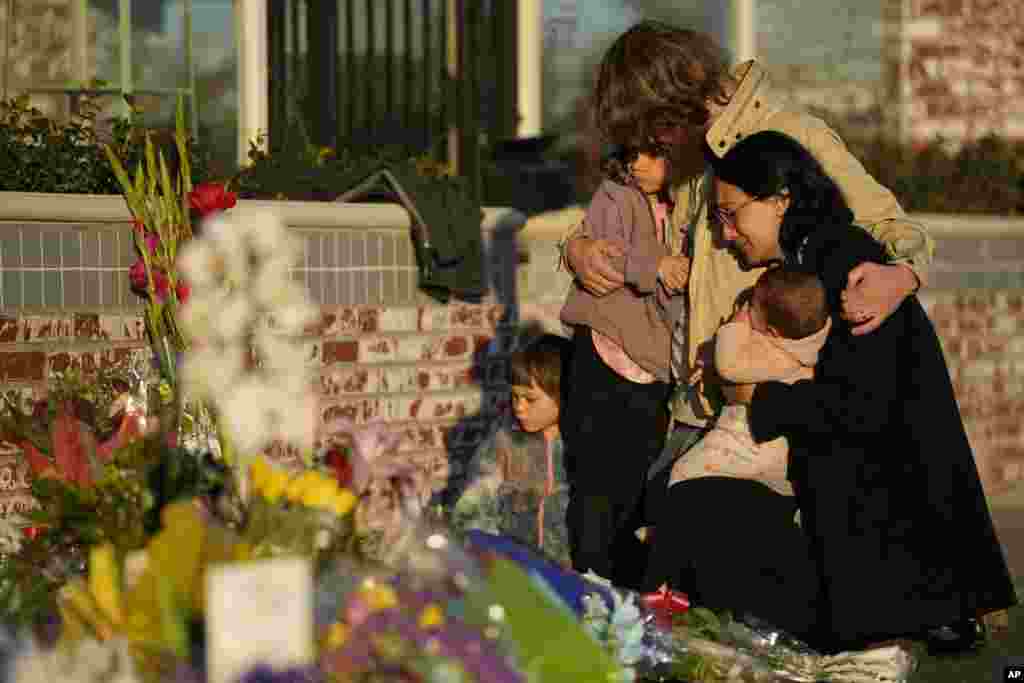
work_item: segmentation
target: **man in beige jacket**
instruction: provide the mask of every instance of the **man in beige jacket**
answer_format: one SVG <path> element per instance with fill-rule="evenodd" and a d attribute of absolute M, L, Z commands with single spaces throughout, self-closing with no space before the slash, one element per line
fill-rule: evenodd
<path fill-rule="evenodd" d="M 676 190 L 672 238 L 677 241 L 673 250 L 691 257 L 688 304 L 673 333 L 672 368 L 677 387 L 671 408 L 675 429 L 662 458 L 651 469 L 652 478 L 695 442 L 721 406 L 726 386 L 713 375 L 709 353 L 718 327 L 730 317 L 738 294 L 753 285 L 764 268 L 746 270 L 721 240 L 704 154 L 723 156 L 736 142 L 756 132 L 772 130 L 788 134 L 808 149 L 838 183 L 855 215 L 855 220 L 886 246 L 890 265 L 865 264 L 852 271 L 844 299 L 844 313 L 858 335 L 873 332 L 903 301 L 925 283 L 935 244 L 922 226 L 908 219 L 891 191 L 877 183 L 825 122 L 804 112 L 784 106 L 771 94 L 765 69 L 753 60 L 727 70 L 719 47 L 706 35 L 654 22 L 643 22 L 626 31 L 608 50 L 601 65 L 595 99 L 597 122 L 607 142 L 628 146 L 650 141 L 667 147 L 683 178 Z M 617 247 L 605 241 L 590 238 L 577 229 L 567 235 L 563 258 L 582 285 L 594 295 L 604 295 L 623 286 L 623 275 L 611 264 Z"/>

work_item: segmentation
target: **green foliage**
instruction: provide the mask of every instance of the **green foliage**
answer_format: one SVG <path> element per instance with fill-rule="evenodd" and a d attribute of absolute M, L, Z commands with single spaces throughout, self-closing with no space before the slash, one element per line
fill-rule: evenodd
<path fill-rule="evenodd" d="M 38 108 L 32 107 L 28 95 L 0 101 L 0 191 L 39 192 L 81 194 L 121 194 L 121 188 L 107 159 L 103 143 L 110 144 L 126 167 L 134 169 L 145 154 L 145 129 L 133 125 L 126 119 L 114 119 L 109 136 L 105 140 L 97 120 L 100 109 L 94 100 L 83 96 L 80 101 L 79 113 L 66 122 L 57 122 L 46 117 Z M 208 157 L 192 139 L 189 144 L 193 161 L 192 178 L 197 183 L 208 178 Z M 156 131 L 153 136 L 159 146 L 166 149 L 166 157 L 174 165 L 179 157 L 172 137 Z"/>
<path fill-rule="evenodd" d="M 1024 141 L 1012 141 L 993 136 L 984 137 L 955 149 L 945 141 L 938 138 L 926 144 L 904 145 L 882 138 L 858 139 L 855 135 L 846 138 L 851 151 L 880 183 L 892 190 L 905 209 L 910 212 L 1015 215 L 1024 214 Z"/>

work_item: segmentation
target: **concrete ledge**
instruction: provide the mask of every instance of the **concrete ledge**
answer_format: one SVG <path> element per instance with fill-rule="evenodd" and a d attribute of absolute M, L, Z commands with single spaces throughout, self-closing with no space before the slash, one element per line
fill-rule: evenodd
<path fill-rule="evenodd" d="M 406 231 L 412 226 L 408 212 L 398 204 L 382 203 L 352 203 L 242 200 L 236 205 L 241 209 L 271 210 L 277 212 L 289 227 L 304 228 L 363 230 L 368 229 Z M 123 198 L 117 195 L 84 195 L 37 193 L 0 192 L 0 222 L 23 222 L 93 224 L 123 224 L 132 221 L 130 212 Z M 506 207 L 483 207 L 484 217 L 481 228 L 484 232 L 518 231 L 526 224 L 526 218 L 520 211 Z"/>

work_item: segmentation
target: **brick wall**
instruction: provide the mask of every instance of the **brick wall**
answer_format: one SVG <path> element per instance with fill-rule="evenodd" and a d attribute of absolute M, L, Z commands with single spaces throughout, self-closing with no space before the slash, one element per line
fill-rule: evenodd
<path fill-rule="evenodd" d="M 503 377 L 518 326 L 530 322 L 558 331 L 557 313 L 568 283 L 565 273 L 557 272 L 555 239 L 579 214 L 572 210 L 531 220 L 523 231 L 490 232 L 487 239 L 489 275 L 493 292 L 484 303 L 441 305 L 420 299 L 383 300 L 383 286 L 375 301 L 352 301 L 354 288 L 347 288 L 349 302 L 323 301 L 321 322 L 307 331 L 308 359 L 321 381 L 324 418 L 342 416 L 358 421 L 379 418 L 406 432 L 405 452 L 437 489 L 461 475 L 464 461 L 507 405 L 508 392 Z M 1024 477 L 1024 441 L 1019 416 L 1024 413 L 1024 238 L 1005 234 L 1000 238 L 940 239 L 932 284 L 921 296 L 942 338 L 967 429 L 990 494 L 1002 494 Z M 132 357 L 147 357 L 139 311 L 114 305 L 74 309 L 0 308 L 0 389 L 30 396 L 40 395 L 49 370 L 73 366 L 89 370 Z M 0 496 L 0 514 L 12 504 L 24 504 L 24 474 L 15 465 L 17 452 L 9 445 L 0 444 Z M 365 258 L 355 266 L 341 258 L 332 267 L 340 278 L 350 267 L 366 274 Z M 406 268 L 397 250 L 392 261 L 374 266 L 377 270 Z M 348 240 L 341 231 L 315 233 L 322 248 L 327 237 Z M 308 253 L 303 278 L 326 270 L 310 266 Z"/>
<path fill-rule="evenodd" d="M 1024 138 L 1024 5 L 1018 0 L 885 0 L 886 40 L 886 58 L 889 84 L 900 105 L 902 131 L 911 140 L 929 140 L 938 134 L 953 140 L 975 139 L 990 133 L 1013 138 Z"/>
<path fill-rule="evenodd" d="M 402 448 L 437 491 L 444 487 L 449 476 L 458 477 L 466 458 L 507 403 L 504 373 L 507 353 L 513 341 L 512 328 L 502 322 L 503 307 L 497 304 L 457 305 L 444 306 L 323 306 L 320 323 L 306 331 L 307 359 L 319 381 L 323 421 L 341 417 L 360 423 L 378 419 L 387 421 L 406 435 Z M 131 357 L 147 360 L 150 352 L 143 339 L 143 319 L 136 313 L 77 313 L 69 315 L 18 314 L 0 313 L 0 389 L 25 401 L 43 398 L 48 374 L 71 367 L 88 372 L 109 367 Z M 18 449 L 0 441 L 0 493 L 9 493 L 0 503 L 0 516 L 12 505 L 26 505 L 24 473 L 12 463 Z"/>

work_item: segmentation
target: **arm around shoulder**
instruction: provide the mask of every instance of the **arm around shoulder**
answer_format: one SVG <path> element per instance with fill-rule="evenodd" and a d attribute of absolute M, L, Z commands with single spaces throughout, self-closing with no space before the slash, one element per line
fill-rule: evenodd
<path fill-rule="evenodd" d="M 877 240 L 885 245 L 888 262 L 905 264 L 913 271 L 921 285 L 926 284 L 928 271 L 933 259 L 935 243 L 923 224 L 908 217 L 891 191 L 877 181 L 851 153 L 837 133 L 822 124 L 813 129 L 806 142 L 810 151 L 822 165 L 826 173 L 839 185 L 855 217 L 855 222 L 863 227 Z"/>

